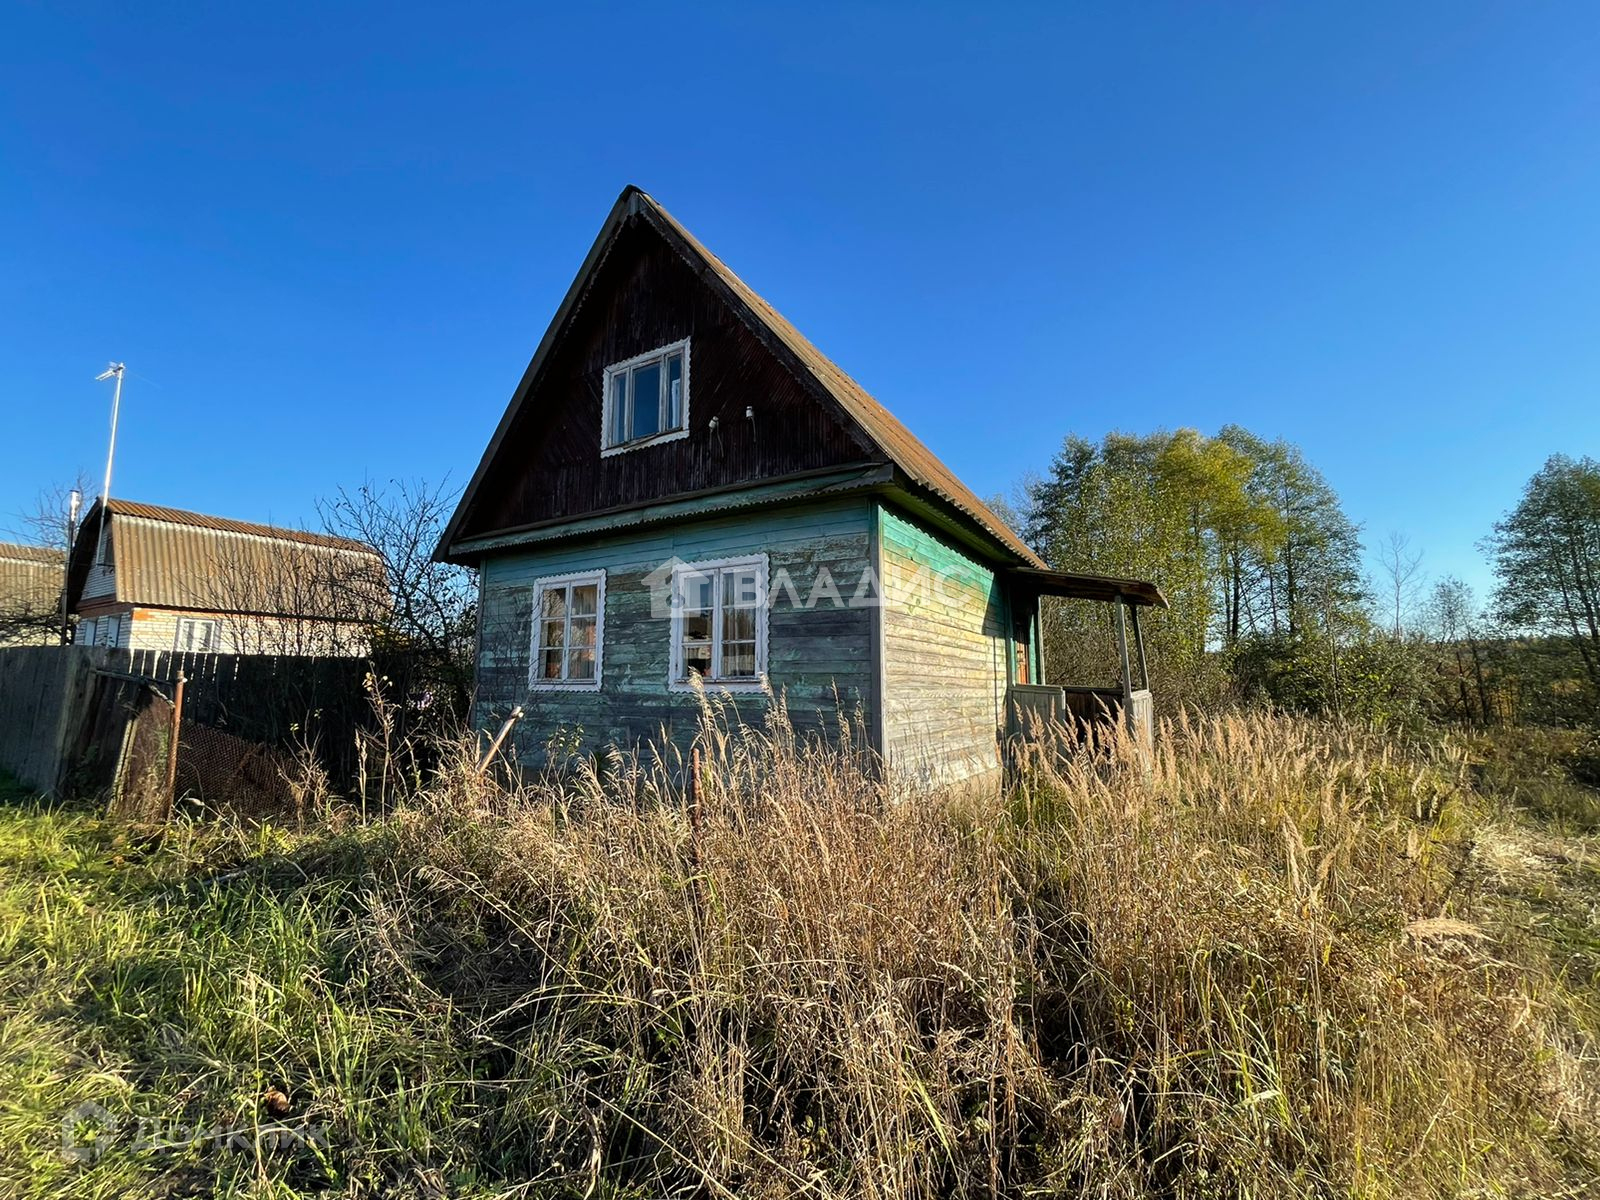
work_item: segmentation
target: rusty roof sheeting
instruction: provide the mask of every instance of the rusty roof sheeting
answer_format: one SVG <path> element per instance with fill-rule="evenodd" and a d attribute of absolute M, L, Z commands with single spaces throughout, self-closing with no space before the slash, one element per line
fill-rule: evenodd
<path fill-rule="evenodd" d="M 759 321 L 780 339 L 823 387 L 862 428 L 883 453 L 910 478 L 962 512 L 1028 565 L 1043 569 L 1046 564 L 919 439 L 883 405 L 856 382 L 644 191 L 634 189 L 638 200 L 663 221 L 696 252 L 753 312 Z"/>
<path fill-rule="evenodd" d="M 65 556 L 60 549 L 20 544 L 0 543 L 0 618 L 42 614 L 56 609 L 60 604 Z"/>
<path fill-rule="evenodd" d="M 372 620 L 387 608 L 386 578 L 381 558 L 372 547 L 357 541 L 114 499 L 109 503 L 109 554 L 117 602 L 159 608 L 356 621 Z M 75 551 L 71 587 L 74 604 L 81 593 L 98 540 L 101 506 L 97 503 L 83 524 Z"/>

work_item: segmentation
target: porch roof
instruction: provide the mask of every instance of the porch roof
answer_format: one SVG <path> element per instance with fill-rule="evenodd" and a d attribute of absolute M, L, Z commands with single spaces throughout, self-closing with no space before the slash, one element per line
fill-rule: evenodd
<path fill-rule="evenodd" d="M 1131 605 L 1169 608 L 1168 601 L 1155 583 L 1140 580 L 1030 568 L 1015 568 L 1008 572 L 1008 576 L 1040 594 L 1107 602 L 1122 601 Z"/>

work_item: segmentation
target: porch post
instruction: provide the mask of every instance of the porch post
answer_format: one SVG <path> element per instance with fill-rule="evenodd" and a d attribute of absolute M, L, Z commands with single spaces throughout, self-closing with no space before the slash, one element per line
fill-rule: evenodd
<path fill-rule="evenodd" d="M 1131 670 L 1127 631 L 1126 605 L 1123 597 L 1119 592 L 1115 599 L 1117 618 L 1118 645 L 1121 665 L 1124 706 L 1123 718 L 1125 723 L 1131 720 L 1132 687 Z"/>
<path fill-rule="evenodd" d="M 1134 640 L 1141 673 L 1141 685 L 1144 690 L 1149 690 L 1151 685 L 1148 670 L 1145 647 L 1140 624 L 1138 607 L 1129 605 L 1129 612 L 1132 622 Z"/>
<path fill-rule="evenodd" d="M 1042 596 L 1035 595 L 1033 600 L 1031 636 L 1038 664 L 1038 684 L 1047 685 L 1047 677 L 1043 637 L 1042 606 Z"/>

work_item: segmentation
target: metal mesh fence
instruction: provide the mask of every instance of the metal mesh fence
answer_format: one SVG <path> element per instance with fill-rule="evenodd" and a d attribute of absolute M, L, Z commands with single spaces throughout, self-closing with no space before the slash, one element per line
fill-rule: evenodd
<path fill-rule="evenodd" d="M 149 691 L 141 691 L 130 703 L 131 712 L 121 730 L 121 740 L 108 807 L 111 815 L 133 821 L 152 821 L 160 819 L 165 811 L 167 769 L 173 706 L 170 701 Z"/>
<path fill-rule="evenodd" d="M 142 688 L 125 702 L 126 719 L 121 729 L 117 763 L 108 806 L 112 815 L 132 821 L 155 822 L 183 808 L 214 814 L 226 812 L 245 817 L 294 814 L 307 797 L 306 774 L 319 770 L 283 749 L 250 740 L 187 718 L 181 719 L 175 764 L 172 760 L 173 701 L 151 688 Z"/>

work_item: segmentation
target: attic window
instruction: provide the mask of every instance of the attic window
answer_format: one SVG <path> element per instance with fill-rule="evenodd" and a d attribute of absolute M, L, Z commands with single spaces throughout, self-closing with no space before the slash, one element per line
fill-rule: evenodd
<path fill-rule="evenodd" d="M 604 403 L 602 453 L 614 453 L 648 443 L 687 436 L 689 393 L 689 343 L 686 339 L 605 368 L 603 379 Z"/>

